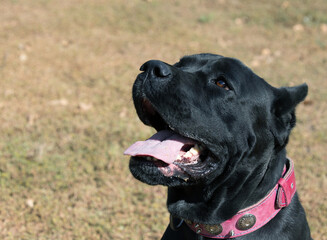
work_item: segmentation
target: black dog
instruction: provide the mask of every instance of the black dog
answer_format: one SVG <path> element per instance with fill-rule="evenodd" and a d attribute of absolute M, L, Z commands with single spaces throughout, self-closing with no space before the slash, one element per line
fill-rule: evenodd
<path fill-rule="evenodd" d="M 291 130 L 295 125 L 295 107 L 306 97 L 308 89 L 306 84 L 294 87 L 274 88 L 255 74 L 239 60 L 211 54 L 200 54 L 183 57 L 178 63 L 172 65 L 154 60 L 146 62 L 141 68 L 142 73 L 137 77 L 133 87 L 133 99 L 137 113 L 142 122 L 156 129 L 158 133 L 146 141 L 137 142 L 124 153 L 132 156 L 130 160 L 130 170 L 137 179 L 151 185 L 168 185 L 168 196 L 167 205 L 172 218 L 162 239 L 228 239 L 257 240 L 311 240 L 310 233 L 304 210 L 295 191 L 295 179 L 292 171 L 293 163 L 287 159 L 285 150 Z"/>

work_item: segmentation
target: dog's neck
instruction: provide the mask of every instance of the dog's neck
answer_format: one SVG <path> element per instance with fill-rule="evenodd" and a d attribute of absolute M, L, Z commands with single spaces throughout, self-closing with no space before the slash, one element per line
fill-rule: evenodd
<path fill-rule="evenodd" d="M 198 222 L 208 224 L 216 224 L 225 221 L 235 215 L 238 211 L 254 204 L 261 200 L 268 192 L 272 190 L 281 176 L 286 159 L 286 151 L 284 150 L 273 156 L 268 163 L 257 166 L 257 169 L 248 175 L 237 172 L 233 175 L 238 177 L 229 176 L 227 180 L 224 174 L 207 186 L 195 186 L 184 188 L 177 188 L 169 187 L 167 205 L 169 211 L 172 215 L 183 219 L 187 219 Z M 232 193 L 229 189 L 233 189 Z"/>

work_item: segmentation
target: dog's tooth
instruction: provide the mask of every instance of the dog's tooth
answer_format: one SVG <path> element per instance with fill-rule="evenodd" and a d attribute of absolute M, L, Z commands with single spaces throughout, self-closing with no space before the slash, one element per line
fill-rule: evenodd
<path fill-rule="evenodd" d="M 184 176 L 180 177 L 182 179 L 186 182 L 188 182 L 189 178 L 185 176 L 183 177 Z"/>
<path fill-rule="evenodd" d="M 201 151 L 201 146 L 197 144 L 193 147 L 193 148 L 199 152 Z"/>
<path fill-rule="evenodd" d="M 188 151 L 194 156 L 195 155 L 197 155 L 199 154 L 199 151 L 196 147 L 196 146 L 192 148 Z"/>
<path fill-rule="evenodd" d="M 188 158 L 192 157 L 192 153 L 189 151 L 185 153 L 183 157 L 186 158 Z"/>
<path fill-rule="evenodd" d="M 181 160 L 182 158 L 179 154 L 176 159 L 177 160 Z"/>

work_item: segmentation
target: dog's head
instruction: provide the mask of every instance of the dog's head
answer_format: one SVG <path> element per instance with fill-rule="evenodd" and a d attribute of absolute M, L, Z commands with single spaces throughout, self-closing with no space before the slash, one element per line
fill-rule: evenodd
<path fill-rule="evenodd" d="M 261 165 L 267 165 L 273 154 L 285 148 L 291 130 L 295 124 L 295 118 L 294 111 L 297 104 L 304 99 L 307 94 L 307 84 L 294 87 L 274 88 L 254 73 L 239 60 L 211 54 L 199 54 L 184 57 L 177 63 L 173 65 L 154 60 L 146 62 L 141 68 L 142 73 L 138 75 L 133 87 L 133 99 L 137 113 L 142 122 L 156 129 L 158 133 L 148 140 L 137 144 L 132 150 L 128 150 L 126 154 L 132 155 L 130 162 L 130 170 L 136 178 L 151 185 L 158 184 L 170 186 L 183 186 L 209 183 L 223 174 L 225 178 L 237 169 L 238 174 L 247 175 L 249 170 Z"/>

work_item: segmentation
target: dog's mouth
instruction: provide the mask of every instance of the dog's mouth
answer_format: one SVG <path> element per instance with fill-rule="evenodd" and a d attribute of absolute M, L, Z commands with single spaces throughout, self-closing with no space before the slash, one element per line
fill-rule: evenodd
<path fill-rule="evenodd" d="M 142 99 L 142 119 L 146 124 L 155 128 L 158 132 L 148 139 L 144 141 L 139 141 L 130 146 L 123 154 L 133 156 L 132 160 L 137 164 L 142 164 L 146 166 L 158 168 L 163 175 L 167 177 L 176 177 L 186 181 L 199 178 L 212 170 L 207 163 L 212 159 L 210 151 L 202 144 L 200 142 L 187 137 L 183 136 L 172 129 L 165 121 L 155 109 L 148 99 Z"/>

